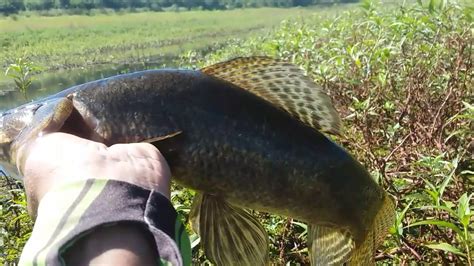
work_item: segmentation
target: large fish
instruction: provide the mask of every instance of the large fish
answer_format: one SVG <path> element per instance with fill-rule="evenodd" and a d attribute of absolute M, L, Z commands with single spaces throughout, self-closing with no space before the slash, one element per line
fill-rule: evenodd
<path fill-rule="evenodd" d="M 265 57 L 239 58 L 197 70 L 153 70 L 121 75 L 76 86 L 41 100 L 27 104 L 3 113 L 0 118 L 0 153 L 2 161 L 15 165 L 23 164 L 14 160 L 17 149 L 44 132 L 63 131 L 110 145 L 117 143 L 149 142 L 158 147 L 168 161 L 176 182 L 198 191 L 190 215 L 193 227 L 200 235 L 202 245 L 209 259 L 219 265 L 261 265 L 268 262 L 268 237 L 262 226 L 245 208 L 287 216 L 307 222 L 309 226 L 308 242 L 311 262 L 318 265 L 340 264 L 344 263 L 365 264 L 374 263 L 374 249 L 380 244 L 393 222 L 395 212 L 392 199 L 371 177 L 361 164 L 346 151 L 320 132 L 340 133 L 340 120 L 328 96 L 299 68 L 286 62 Z"/>

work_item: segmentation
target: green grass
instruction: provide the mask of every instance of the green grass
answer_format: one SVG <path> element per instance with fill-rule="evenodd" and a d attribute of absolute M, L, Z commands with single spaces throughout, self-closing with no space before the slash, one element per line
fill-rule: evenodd
<path fill-rule="evenodd" d="M 110 63 L 115 64 L 145 61 L 149 58 L 164 55 L 175 55 L 185 50 L 192 49 L 201 49 L 218 42 L 237 37 L 244 37 L 263 29 L 268 29 L 276 25 L 282 20 L 289 17 L 304 16 L 314 12 L 310 9 L 294 8 L 283 9 L 277 8 L 252 9 L 223 11 L 156 12 L 152 12 L 85 16 L 70 16 L 48 17 L 33 16 L 27 17 L 8 17 L 0 19 L 0 53 L 1 63 L 4 68 L 17 58 L 26 54 L 30 60 L 38 63 L 46 70 L 52 70 L 62 68 L 84 67 L 89 65 Z"/>

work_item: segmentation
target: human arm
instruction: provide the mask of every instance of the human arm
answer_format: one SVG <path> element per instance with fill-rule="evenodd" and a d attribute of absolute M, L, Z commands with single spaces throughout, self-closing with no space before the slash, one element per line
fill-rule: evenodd
<path fill-rule="evenodd" d="M 39 138 L 27 147 L 23 147 L 18 154 L 18 161 L 24 162 L 20 170 L 24 177 L 29 212 L 37 218 L 32 236 L 25 249 L 28 254 L 22 255 L 22 261 L 27 261 L 59 257 L 68 265 L 105 264 L 116 265 L 147 265 L 156 264 L 163 256 L 170 260 L 181 262 L 180 253 L 187 243 L 176 243 L 176 239 L 184 238 L 182 234 L 176 235 L 176 213 L 169 202 L 170 172 L 165 160 L 155 147 L 147 143 L 133 144 L 120 144 L 107 147 L 105 145 L 62 133 L 52 133 Z M 54 240 L 47 241 L 43 234 Z M 47 233 L 54 226 L 56 231 Z"/>

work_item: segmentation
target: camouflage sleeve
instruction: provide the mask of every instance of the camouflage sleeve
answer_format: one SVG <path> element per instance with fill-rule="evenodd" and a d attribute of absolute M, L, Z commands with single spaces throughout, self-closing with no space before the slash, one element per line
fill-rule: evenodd
<path fill-rule="evenodd" d="M 191 265 L 191 249 L 188 235 L 176 212 L 167 198 L 157 192 L 148 190 L 128 183 L 111 180 L 90 179 L 64 184 L 56 187 L 46 194 L 39 205 L 38 214 L 31 236 L 23 250 L 19 265 L 65 265 L 61 255 L 82 236 L 89 234 L 99 227 L 124 222 L 131 222 L 141 224 L 152 234 L 155 241 L 158 255 L 157 265 Z"/>

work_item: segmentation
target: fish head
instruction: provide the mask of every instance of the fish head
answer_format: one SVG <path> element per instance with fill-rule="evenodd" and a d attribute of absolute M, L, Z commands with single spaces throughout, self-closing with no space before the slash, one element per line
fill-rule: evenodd
<path fill-rule="evenodd" d="M 19 178 L 20 177 L 18 169 L 21 169 L 26 158 L 23 156 L 17 156 L 18 151 L 41 136 L 47 133 L 61 131 L 66 121 L 70 116 L 74 108 L 71 99 L 64 97 L 52 97 L 50 98 L 24 105 L 0 114 L 0 166 L 12 176 Z M 78 123 L 77 127 L 69 127 L 73 134 L 75 128 L 83 126 L 83 123 Z M 72 123 L 77 122 L 75 119 Z"/>
<path fill-rule="evenodd" d="M 17 169 L 15 165 L 15 159 L 12 150 L 13 143 L 18 139 L 22 131 L 30 125 L 33 119 L 35 113 L 42 104 L 33 103 L 18 107 L 14 109 L 6 111 L 0 114 L 0 167 L 4 169 L 8 174 L 10 176 L 19 177 Z"/>

